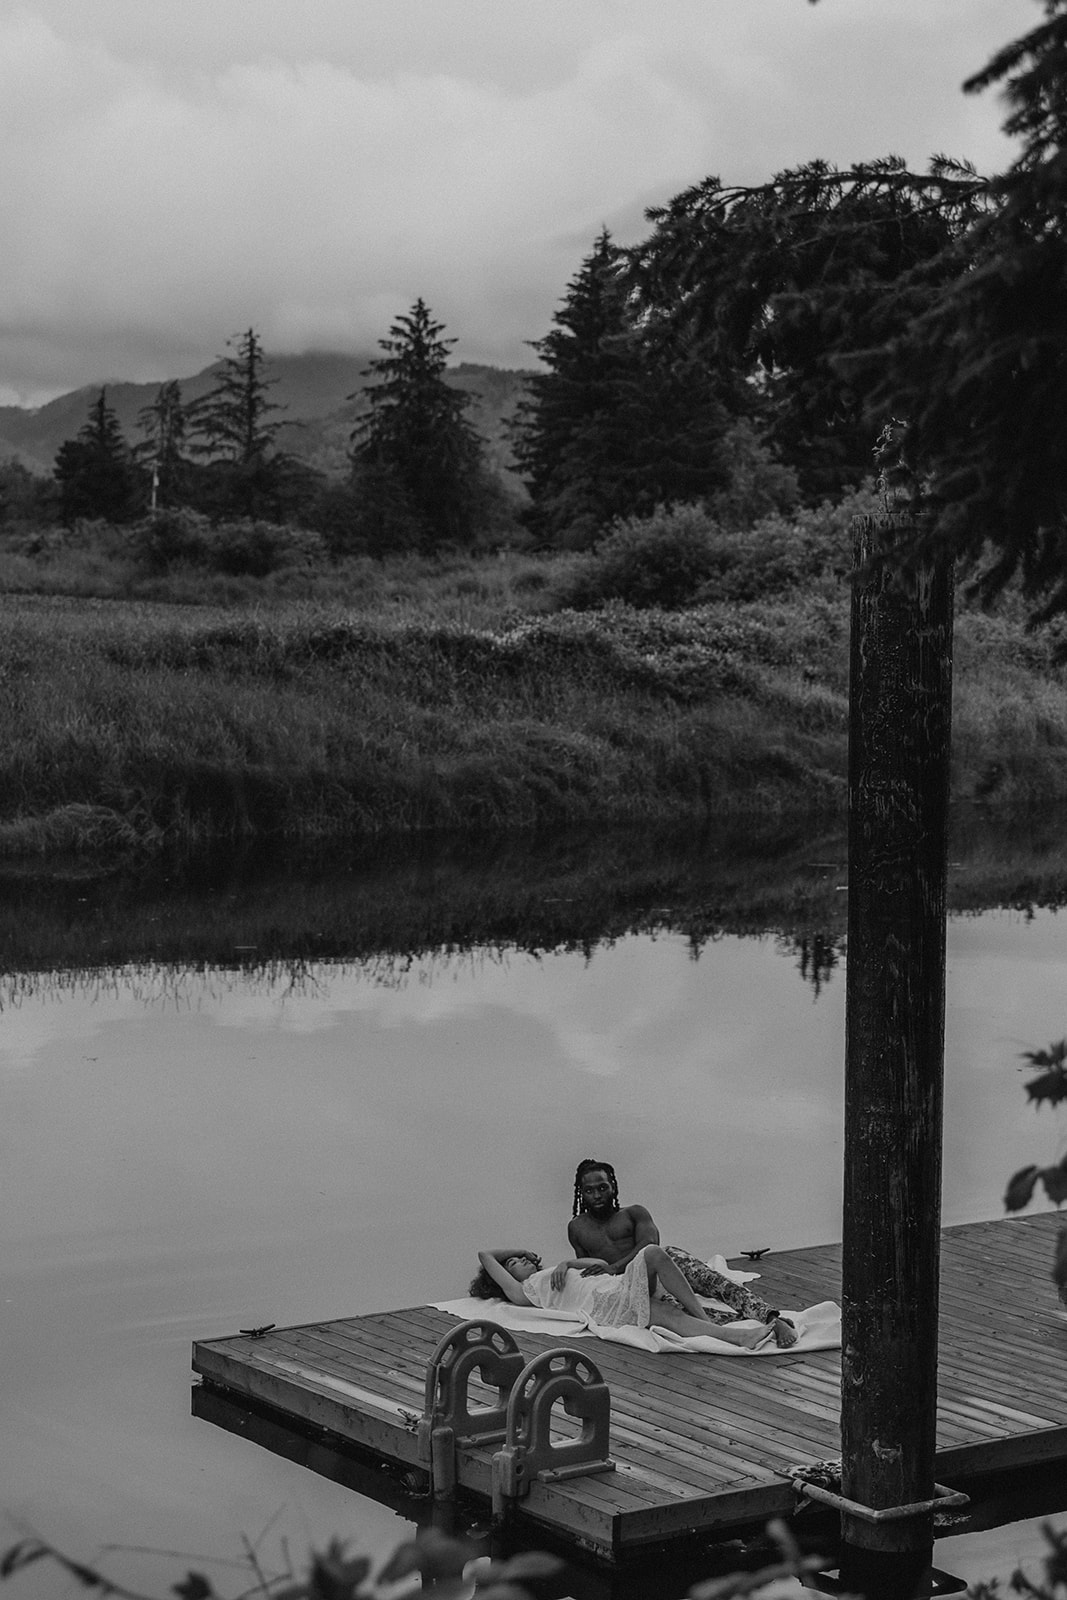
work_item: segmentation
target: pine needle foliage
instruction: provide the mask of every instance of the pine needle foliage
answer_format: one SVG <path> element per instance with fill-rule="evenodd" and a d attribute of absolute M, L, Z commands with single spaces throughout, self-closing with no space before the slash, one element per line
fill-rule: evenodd
<path fill-rule="evenodd" d="M 152 486 L 150 500 L 150 510 L 180 504 L 186 492 L 190 465 L 186 457 L 187 415 L 180 382 L 172 380 L 161 385 L 154 401 L 139 412 L 137 421 L 142 438 L 133 446 L 133 457 L 151 474 Z"/>
<path fill-rule="evenodd" d="M 476 536 L 485 495 L 484 443 L 465 414 L 474 397 L 446 383 L 444 376 L 453 340 L 443 338 L 444 329 L 420 297 L 407 314 L 400 315 L 379 344 L 385 354 L 371 363 L 365 373 L 374 381 L 363 391 L 370 409 L 352 432 L 354 479 L 365 503 L 364 522 L 370 548 L 377 552 L 406 545 L 427 550 L 443 545 L 470 545 Z"/>
<path fill-rule="evenodd" d="M 277 380 L 268 376 L 267 358 L 256 329 L 250 328 L 226 341 L 227 354 L 219 358 L 217 385 L 193 405 L 190 416 L 196 438 L 194 446 L 196 453 L 209 459 L 245 466 L 266 456 L 274 446 L 277 433 L 283 423 L 271 415 L 282 408 L 270 398 L 270 392 Z"/>
<path fill-rule="evenodd" d="M 805 497 L 812 501 L 859 483 L 869 473 L 873 435 L 863 380 L 857 381 L 840 357 L 886 343 L 929 304 L 950 271 L 945 253 L 983 204 L 983 183 L 968 165 L 936 156 L 925 174 L 911 172 L 898 156 L 838 169 L 819 159 L 780 173 L 763 186 L 730 186 L 711 176 L 647 214 L 654 231 L 631 252 L 633 282 L 646 317 L 666 320 L 718 371 L 729 371 L 756 398 L 768 441 L 785 463 L 796 469 Z"/>
<path fill-rule="evenodd" d="M 1067 610 L 1067 433 L 1062 425 L 1067 405 L 1067 168 L 1067 0 L 1046 0 L 1046 22 L 1003 49 L 964 85 L 970 93 L 999 86 L 1010 108 L 1004 131 L 1022 140 L 1022 151 L 1008 171 L 987 184 L 985 205 L 947 258 L 952 270 L 941 291 L 912 324 L 876 355 L 872 401 L 908 421 L 903 446 L 930 482 L 932 517 L 926 543 L 963 556 L 977 572 L 978 593 L 989 602 L 1018 574 L 1039 620 Z"/>
<path fill-rule="evenodd" d="M 107 401 L 105 386 L 90 406 L 88 418 L 74 439 L 64 441 L 56 456 L 54 475 L 59 486 L 61 519 L 69 527 L 82 518 L 100 518 L 116 523 L 126 522 L 138 509 L 138 476 L 116 413 Z"/>
<path fill-rule="evenodd" d="M 544 367 L 530 378 L 528 395 L 517 407 L 512 432 L 515 453 L 532 498 L 528 523 L 547 543 L 585 549 L 618 517 L 650 514 L 658 504 L 699 500 L 726 489 L 730 478 L 726 434 L 744 405 L 737 393 L 730 399 L 720 373 L 670 320 L 657 314 L 636 296 L 628 256 L 604 229 L 569 285 L 547 336 L 532 343 Z"/>

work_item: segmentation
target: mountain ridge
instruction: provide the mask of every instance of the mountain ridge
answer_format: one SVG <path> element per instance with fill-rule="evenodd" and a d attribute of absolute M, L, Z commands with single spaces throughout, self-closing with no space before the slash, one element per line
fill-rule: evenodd
<path fill-rule="evenodd" d="M 369 383 L 369 368 L 376 354 L 318 350 L 296 355 L 265 356 L 268 378 L 275 380 L 269 396 L 280 408 L 273 418 L 283 424 L 279 437 L 280 446 L 331 476 L 341 476 L 348 470 L 348 434 L 366 408 L 361 392 Z M 136 439 L 138 412 L 153 403 L 162 384 L 173 380 L 161 379 L 144 383 L 118 381 L 81 386 L 34 408 L 0 405 L 0 461 L 14 458 L 37 474 L 51 476 L 59 445 L 78 434 L 103 386 L 128 441 Z M 507 476 L 513 471 L 505 424 L 534 370 L 510 369 L 463 362 L 446 370 L 446 381 L 477 396 L 470 408 L 471 421 L 485 439 L 490 463 Z M 178 379 L 185 402 L 199 398 L 216 384 L 221 362 L 217 361 L 189 376 Z"/>

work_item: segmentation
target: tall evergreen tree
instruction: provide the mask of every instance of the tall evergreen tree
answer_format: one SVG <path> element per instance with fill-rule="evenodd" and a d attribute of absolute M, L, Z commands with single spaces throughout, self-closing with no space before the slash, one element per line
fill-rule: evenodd
<path fill-rule="evenodd" d="M 269 376 L 267 358 L 254 327 L 227 341 L 227 354 L 220 358 L 216 386 L 186 410 L 192 433 L 192 451 L 206 461 L 209 470 L 201 480 L 200 497 L 206 510 L 222 514 L 281 516 L 291 469 L 290 458 L 276 448 L 276 437 L 283 421 L 272 414 L 283 410 L 269 395 L 277 380 Z"/>
<path fill-rule="evenodd" d="M 617 451 L 609 446 L 609 434 L 618 421 L 619 398 L 631 366 L 627 336 L 632 330 L 623 278 L 623 256 L 605 228 L 568 287 L 563 302 L 554 315 L 552 331 L 531 345 L 547 370 L 532 375 L 527 396 L 517 407 L 513 427 L 514 452 L 531 494 L 530 524 L 552 542 L 588 543 L 619 508 L 612 466 Z"/>
<path fill-rule="evenodd" d="M 184 452 L 186 436 L 186 415 L 180 382 L 172 380 L 161 385 L 152 404 L 141 409 L 138 415 L 138 424 L 143 438 L 133 447 L 134 457 L 151 475 L 150 510 L 182 503 L 188 486 L 189 464 Z"/>
<path fill-rule="evenodd" d="M 699 499 L 724 486 L 727 474 L 721 443 L 731 419 L 718 374 L 702 360 L 696 360 L 667 317 L 645 314 L 635 296 L 628 256 L 604 229 L 569 286 L 550 333 L 533 344 L 546 370 L 533 375 L 513 422 L 514 450 L 532 497 L 529 523 L 551 542 L 586 546 L 617 516 L 647 513 L 658 503 Z"/>
<path fill-rule="evenodd" d="M 375 381 L 363 391 L 370 409 L 352 432 L 354 477 L 363 503 L 361 522 L 366 542 L 374 549 L 407 543 L 428 548 L 444 543 L 469 544 L 478 530 L 479 514 L 485 499 L 484 443 L 465 415 L 473 397 L 449 385 L 444 377 L 449 351 L 456 341 L 440 337 L 444 330 L 420 297 L 407 315 L 400 315 L 379 344 L 386 354 L 372 362 L 366 371 Z"/>
<path fill-rule="evenodd" d="M 69 526 L 78 518 L 101 519 L 116 523 L 127 521 L 136 513 L 141 495 L 140 481 L 115 411 L 106 401 L 106 388 L 102 387 L 97 398 L 90 407 L 88 418 L 74 440 L 65 440 L 57 453 L 54 474 L 60 489 L 60 512 L 62 520 Z"/>
<path fill-rule="evenodd" d="M 190 410 L 190 417 L 197 440 L 196 451 L 205 457 L 245 465 L 265 456 L 273 447 L 281 422 L 270 415 L 281 409 L 269 396 L 277 380 L 267 375 L 267 361 L 262 344 L 253 327 L 227 341 L 227 354 L 219 358 L 218 380 L 214 388 L 194 403 Z"/>

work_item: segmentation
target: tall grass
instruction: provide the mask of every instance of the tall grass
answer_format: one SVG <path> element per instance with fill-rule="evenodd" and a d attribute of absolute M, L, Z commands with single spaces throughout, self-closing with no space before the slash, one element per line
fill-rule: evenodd
<path fill-rule="evenodd" d="M 713 599 L 684 611 L 640 610 L 619 602 L 583 612 L 550 610 L 561 584 L 561 560 L 513 552 L 503 557 L 351 563 L 335 572 L 338 594 L 303 594 L 296 573 L 255 580 L 176 572 L 157 579 L 167 599 L 8 593 L 0 602 L 0 854 L 156 849 L 168 841 L 271 836 L 300 839 L 584 823 L 642 822 L 842 810 L 845 792 L 848 610 L 845 586 L 824 585 L 754 601 Z M 953 759 L 953 797 L 1007 808 L 1067 796 L 1067 682 L 1056 660 L 1057 636 L 1027 634 L 1018 615 L 986 616 L 963 606 L 958 620 Z M 209 605 L 215 583 L 234 586 Z"/>
<path fill-rule="evenodd" d="M 552 589 L 575 564 L 576 558 L 507 550 L 487 556 L 457 552 L 436 556 L 404 555 L 382 562 L 358 556 L 334 562 L 285 564 L 262 577 L 240 576 L 179 564 L 167 571 L 156 571 L 135 559 L 121 530 L 94 523 L 33 538 L 0 540 L 0 595 L 50 596 L 243 610 L 296 602 L 491 627 L 509 609 L 525 612 L 549 607 Z"/>

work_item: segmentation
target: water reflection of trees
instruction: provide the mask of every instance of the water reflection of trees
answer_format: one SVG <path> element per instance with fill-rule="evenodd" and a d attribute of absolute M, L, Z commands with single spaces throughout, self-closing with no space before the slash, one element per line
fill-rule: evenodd
<path fill-rule="evenodd" d="M 778 937 L 777 943 L 779 950 L 795 956 L 797 967 L 803 979 L 810 984 L 817 999 L 843 958 L 846 943 L 842 936 L 818 931 L 813 931 Z"/>
<path fill-rule="evenodd" d="M 137 1002 L 147 1009 L 190 1011 L 237 993 L 283 1003 L 292 999 L 330 999 L 332 981 L 355 975 L 373 986 L 400 990 L 411 982 L 424 986 L 507 963 L 508 951 L 480 947 L 418 954 L 385 953 L 354 961 L 289 959 L 253 960 L 238 965 L 216 966 L 203 962 L 182 965 L 160 962 L 141 962 L 109 967 L 61 968 L 48 971 L 0 972 L 0 1014 L 30 1000 L 73 997 L 92 1002 L 120 998 Z"/>
<path fill-rule="evenodd" d="M 243 855 L 236 851 L 140 868 L 129 864 L 98 875 L 23 874 L 0 879 L 0 1006 L 16 1006 L 30 994 L 79 992 L 90 997 L 132 988 L 145 1005 L 181 1006 L 236 990 L 279 998 L 328 994 L 331 973 L 358 971 L 366 981 L 384 986 L 437 982 L 467 965 L 571 951 L 593 960 L 597 951 L 630 934 L 681 936 L 696 960 L 709 943 L 727 936 L 772 938 L 818 996 L 842 961 L 846 920 L 845 841 L 840 829 L 799 817 L 789 830 L 749 821 L 735 830 L 635 835 L 620 830 L 486 839 L 420 841 L 350 853 Z M 1004 823 L 968 815 L 954 826 L 949 900 L 952 910 L 1063 904 L 1067 899 L 1067 830 L 1060 815 Z"/>

